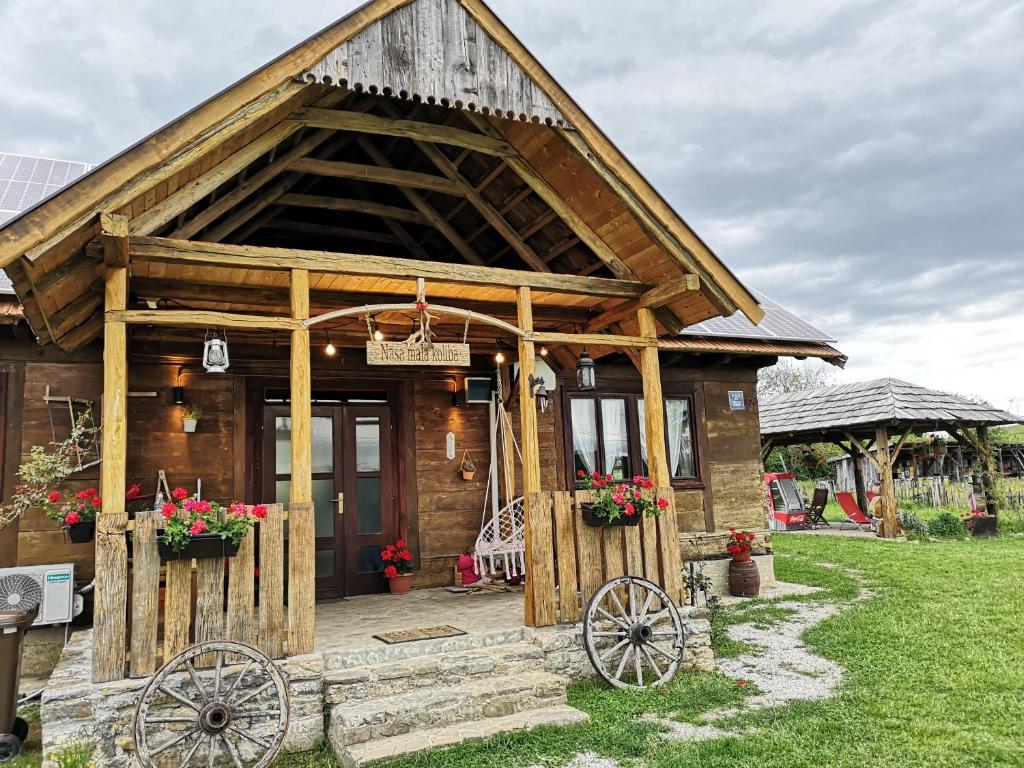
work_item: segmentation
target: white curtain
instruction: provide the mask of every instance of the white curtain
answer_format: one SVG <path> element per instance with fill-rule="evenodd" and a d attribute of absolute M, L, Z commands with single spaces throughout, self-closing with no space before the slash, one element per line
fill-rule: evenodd
<path fill-rule="evenodd" d="M 666 406 L 669 446 L 669 455 L 670 471 L 673 477 L 688 477 L 693 475 L 692 444 L 690 429 L 689 404 L 688 400 L 666 400 Z"/>
<path fill-rule="evenodd" d="M 588 474 L 592 473 L 596 470 L 597 446 L 596 413 L 594 400 L 586 399 L 573 399 L 571 402 L 572 434 L 574 453 L 577 461 Z"/>
<path fill-rule="evenodd" d="M 618 481 L 624 478 L 629 471 L 628 448 L 628 431 L 625 400 L 601 399 L 602 428 L 604 441 L 604 465 L 606 473 L 612 473 Z"/>

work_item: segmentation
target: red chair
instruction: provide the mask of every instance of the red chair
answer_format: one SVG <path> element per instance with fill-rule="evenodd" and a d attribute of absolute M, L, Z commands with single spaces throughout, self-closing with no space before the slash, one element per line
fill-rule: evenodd
<path fill-rule="evenodd" d="M 840 527 L 840 531 L 848 524 L 853 524 L 864 531 L 864 526 L 868 527 L 866 532 L 874 532 L 878 520 L 867 517 L 860 509 L 852 493 L 846 492 L 836 492 L 835 497 L 840 506 L 847 518 Z"/>

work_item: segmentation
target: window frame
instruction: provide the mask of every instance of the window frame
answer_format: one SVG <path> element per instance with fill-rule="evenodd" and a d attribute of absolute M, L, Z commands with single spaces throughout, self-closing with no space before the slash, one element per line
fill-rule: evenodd
<path fill-rule="evenodd" d="M 638 474 L 641 468 L 632 464 L 642 461 L 638 402 L 645 398 L 640 386 L 613 383 L 593 391 L 584 391 L 568 386 L 560 386 L 562 397 L 564 460 L 567 488 L 574 488 L 576 483 L 574 447 L 572 431 L 572 401 L 577 399 L 594 400 L 598 443 L 598 466 L 603 473 L 608 472 L 604 466 L 604 436 L 600 400 L 611 399 L 625 400 L 631 473 Z M 703 410 L 698 418 L 698 407 L 702 405 L 702 399 L 694 385 L 687 386 L 676 383 L 669 388 L 663 383 L 663 410 L 666 448 L 668 444 L 667 410 L 664 401 L 682 399 L 689 401 L 691 440 L 695 473 L 693 477 L 671 479 L 671 487 L 677 490 L 700 490 L 705 489 L 703 452 L 704 428 Z"/>

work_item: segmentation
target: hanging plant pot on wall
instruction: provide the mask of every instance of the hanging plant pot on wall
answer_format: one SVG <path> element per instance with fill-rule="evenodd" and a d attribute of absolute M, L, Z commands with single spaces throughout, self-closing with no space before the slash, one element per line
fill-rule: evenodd
<path fill-rule="evenodd" d="M 237 554 L 240 545 L 223 538 L 218 534 L 199 534 L 190 537 L 189 541 L 180 551 L 176 552 L 159 535 L 157 540 L 159 556 L 162 561 L 167 561 L 185 559 L 193 559 L 233 557 Z"/>
<path fill-rule="evenodd" d="M 583 523 L 587 526 L 599 528 L 610 527 L 633 526 L 639 525 L 640 519 L 640 515 L 635 514 L 630 516 L 623 514 L 616 518 L 610 521 L 598 515 L 595 510 L 596 504 L 589 502 L 584 502 L 580 504 Z"/>

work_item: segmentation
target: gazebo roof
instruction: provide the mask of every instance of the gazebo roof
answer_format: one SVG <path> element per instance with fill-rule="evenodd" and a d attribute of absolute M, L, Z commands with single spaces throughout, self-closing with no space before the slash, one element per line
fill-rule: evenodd
<path fill-rule="evenodd" d="M 1008 412 L 958 396 L 932 390 L 894 378 L 887 378 L 766 397 L 759 401 L 761 435 L 777 442 L 808 442 L 812 437 L 820 440 L 843 439 L 846 432 L 873 436 L 874 428 L 881 426 L 919 427 L 925 431 L 951 426 L 957 428 L 1018 423 L 1019 418 Z"/>

